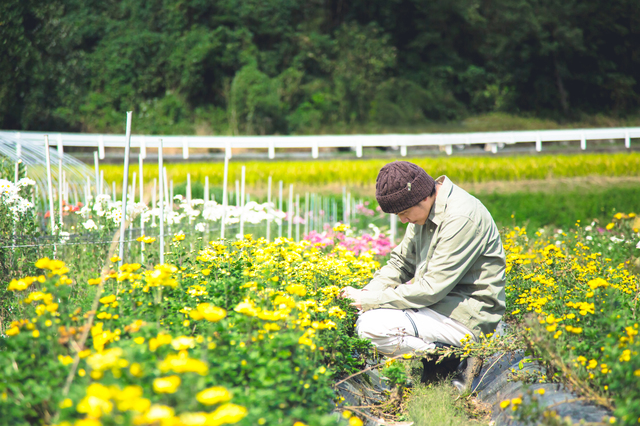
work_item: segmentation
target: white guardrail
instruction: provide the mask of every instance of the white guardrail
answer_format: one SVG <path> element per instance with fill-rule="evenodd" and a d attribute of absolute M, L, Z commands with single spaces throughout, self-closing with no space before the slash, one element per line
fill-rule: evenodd
<path fill-rule="evenodd" d="M 131 147 L 140 149 L 142 156 L 146 158 L 146 147 L 158 147 L 158 140 L 163 139 L 164 148 L 182 148 L 184 159 L 189 158 L 189 148 L 211 148 L 224 149 L 227 157 L 231 158 L 233 148 L 258 148 L 267 149 L 269 159 L 275 158 L 275 148 L 294 149 L 309 148 L 313 158 L 317 158 L 319 148 L 332 148 L 345 147 L 354 149 L 358 157 L 362 156 L 363 147 L 399 147 L 401 156 L 407 156 L 407 147 L 426 146 L 441 146 L 451 156 L 453 145 L 489 144 L 493 153 L 497 153 L 497 144 L 535 143 L 536 151 L 541 151 L 543 142 L 572 141 L 580 141 L 581 149 L 585 150 L 589 140 L 624 139 L 626 148 L 630 148 L 630 138 L 640 138 L 640 127 L 623 128 L 578 129 L 556 130 L 516 131 L 440 134 L 389 134 L 367 135 L 322 135 L 300 136 L 176 136 L 154 135 L 131 135 Z M 32 143 L 44 145 L 44 135 L 49 135 L 50 144 L 79 147 L 93 147 L 98 149 L 99 158 L 104 159 L 105 147 L 114 148 L 125 148 L 125 134 L 109 134 L 69 133 L 19 131 L 0 131 L 0 136 L 6 136 Z"/>

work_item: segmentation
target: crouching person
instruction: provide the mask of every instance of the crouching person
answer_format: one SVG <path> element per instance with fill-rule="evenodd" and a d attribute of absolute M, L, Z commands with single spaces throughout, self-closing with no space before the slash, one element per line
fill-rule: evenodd
<path fill-rule="evenodd" d="M 434 179 L 417 165 L 402 160 L 386 164 L 379 172 L 376 182 L 376 199 L 385 213 L 397 214 L 402 223 L 408 223 L 406 233 L 400 245 L 394 249 L 387 264 L 376 272 L 370 283 L 361 290 L 350 287 L 343 288 L 341 296 L 353 299 L 353 304 L 362 311 L 357 321 L 356 329 L 359 336 L 370 340 L 380 353 L 391 356 L 432 349 L 444 345 L 461 346 L 461 339 L 477 339 L 481 333 L 488 334 L 493 332 L 505 311 L 505 254 L 498 230 L 488 210 L 474 197 L 454 184 L 445 176 Z"/>

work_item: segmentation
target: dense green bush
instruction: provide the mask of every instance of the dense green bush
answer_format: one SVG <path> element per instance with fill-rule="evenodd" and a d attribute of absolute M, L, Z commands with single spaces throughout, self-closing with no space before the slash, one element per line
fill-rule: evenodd
<path fill-rule="evenodd" d="M 455 0 L 445 3 L 404 0 L 395 2 L 375 1 L 332 2 L 232 0 L 212 3 L 176 0 L 124 4 L 97 1 L 55 0 L 47 2 L 8 0 L 0 4 L 0 37 L 4 42 L 0 61 L 0 128 L 122 132 L 124 111 L 133 110 L 138 117 L 135 130 L 147 133 L 174 133 L 256 134 L 366 131 L 381 125 L 388 129 L 426 126 L 430 121 L 456 120 L 468 115 L 499 112 L 557 118 L 561 121 L 580 120 L 584 114 L 604 113 L 615 117 L 636 112 L 638 105 L 639 57 L 638 2 L 624 0 L 612 4 L 595 1 Z"/>

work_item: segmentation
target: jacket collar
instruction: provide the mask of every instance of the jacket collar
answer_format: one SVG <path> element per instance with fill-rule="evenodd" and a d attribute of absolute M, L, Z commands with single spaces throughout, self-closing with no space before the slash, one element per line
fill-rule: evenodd
<path fill-rule="evenodd" d="M 436 183 L 441 184 L 437 194 L 435 202 L 433 206 L 429 215 L 428 219 L 437 226 L 441 224 L 444 218 L 444 215 L 449 197 L 453 189 L 453 185 L 451 181 L 444 174 L 436 179 Z"/>

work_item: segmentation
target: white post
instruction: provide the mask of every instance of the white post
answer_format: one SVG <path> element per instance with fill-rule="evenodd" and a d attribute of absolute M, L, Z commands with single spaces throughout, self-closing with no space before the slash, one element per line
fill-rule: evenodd
<path fill-rule="evenodd" d="M 625 148 L 630 148 L 630 139 L 629 132 L 627 131 L 625 131 Z"/>
<path fill-rule="evenodd" d="M 61 135 L 58 135 L 58 156 L 59 154 L 58 163 L 59 168 L 58 173 L 58 192 L 59 212 L 60 216 L 59 221 L 61 228 L 63 225 L 63 154 L 64 156 L 63 148 L 63 144 L 61 139 Z"/>
<path fill-rule="evenodd" d="M 103 184 L 104 182 L 104 170 L 100 170 L 99 187 L 99 192 L 100 194 L 104 194 L 105 193 Z"/>
<path fill-rule="evenodd" d="M 288 208 L 288 214 L 289 218 L 288 223 L 288 233 L 287 235 L 288 239 L 292 239 L 292 233 L 293 215 L 294 211 L 293 206 L 293 184 L 290 184 L 289 191 L 289 200 L 287 208 Z"/>
<path fill-rule="evenodd" d="M 131 193 L 130 197 L 131 203 L 135 203 L 135 195 L 136 189 L 137 175 L 135 171 L 134 170 L 132 178 Z"/>
<path fill-rule="evenodd" d="M 15 182 L 16 186 L 19 179 L 19 162 L 16 162 L 15 165 L 15 175 L 14 184 Z"/>
<path fill-rule="evenodd" d="M 296 211 L 295 216 L 298 219 L 296 225 L 296 241 L 299 242 L 300 240 L 300 221 L 299 217 L 300 211 L 299 205 L 300 203 L 300 198 L 299 194 L 296 194 L 296 202 L 295 207 Z"/>
<path fill-rule="evenodd" d="M 283 212 L 283 182 L 281 179 L 279 182 L 279 199 L 278 204 L 280 213 L 281 212 Z M 278 237 L 281 238 L 282 236 L 282 221 L 280 221 L 278 228 Z"/>
<path fill-rule="evenodd" d="M 48 135 L 44 135 L 45 143 L 45 151 L 46 163 L 47 175 L 48 191 L 49 203 L 50 219 L 51 233 L 54 234 L 55 232 L 54 209 L 53 194 L 52 177 L 51 170 L 50 153 L 50 149 Z"/>
<path fill-rule="evenodd" d="M 63 193 L 62 191 L 63 199 L 63 205 L 65 202 L 68 206 L 69 202 L 69 188 L 68 183 L 66 180 L 66 173 L 63 169 L 62 178 L 62 185 Z"/>
<path fill-rule="evenodd" d="M 348 225 L 350 224 L 351 214 L 351 196 L 350 192 L 348 193 L 347 193 L 346 212 L 345 217 L 346 215 L 346 222 L 344 222 Z"/>
<path fill-rule="evenodd" d="M 98 142 L 98 146 L 99 150 L 98 151 L 100 160 L 105 158 L 105 154 L 104 139 L 103 135 L 99 135 Z"/>
<path fill-rule="evenodd" d="M 99 167 L 98 152 L 94 150 L 94 160 L 95 180 L 95 187 L 96 199 L 98 195 L 100 195 L 99 174 Z"/>
<path fill-rule="evenodd" d="M 183 159 L 188 159 L 189 157 L 189 150 L 188 139 L 186 138 L 182 138 L 183 148 Z"/>
<path fill-rule="evenodd" d="M 224 240 L 225 236 L 225 224 L 227 211 L 228 201 L 227 187 L 228 185 L 228 167 L 229 157 L 225 155 L 224 162 L 223 185 L 222 204 L 223 212 L 222 210 L 221 227 L 221 239 Z"/>
<path fill-rule="evenodd" d="M 169 182 L 168 180 L 166 167 L 163 167 L 162 172 L 163 172 L 163 176 L 162 177 L 164 180 L 163 185 L 160 187 L 164 189 L 163 190 L 164 202 L 168 205 L 170 205 L 169 192 L 168 186 Z M 161 207 L 164 208 L 164 205 Z"/>
<path fill-rule="evenodd" d="M 268 183 L 267 204 L 267 213 L 271 208 L 271 199 L 272 181 L 272 177 L 271 174 L 268 178 Z M 266 228 L 266 238 L 267 242 L 270 242 L 271 216 L 268 216 Z"/>
<path fill-rule="evenodd" d="M 587 145 L 586 144 L 586 139 L 584 134 L 585 133 L 581 134 L 581 148 L 582 150 L 586 150 Z"/>
<path fill-rule="evenodd" d="M 143 190 L 144 190 L 143 167 L 143 159 L 142 154 L 139 154 L 139 194 L 140 192 L 139 198 L 141 203 L 144 203 L 144 195 Z M 144 215 L 140 213 L 140 220 L 141 236 L 143 236 L 145 231 L 144 220 Z M 145 244 L 142 240 L 140 243 L 141 253 L 141 264 L 144 264 L 144 258 Z"/>
<path fill-rule="evenodd" d="M 126 224 L 126 217 L 127 195 L 128 184 L 129 162 L 131 131 L 131 126 L 132 112 L 128 111 L 127 113 L 125 143 L 125 156 L 124 160 L 123 183 L 122 209 L 121 212 L 121 224 L 119 248 L 119 255 L 120 259 L 119 266 L 122 265 L 124 257 L 124 244 Z M 94 152 L 96 165 L 96 177 L 98 176 L 97 169 L 97 152 Z"/>
<path fill-rule="evenodd" d="M 245 179 L 246 167 L 242 165 L 241 172 L 241 181 L 240 204 L 241 209 L 240 214 L 240 238 L 244 240 L 244 221 L 245 199 Z"/>
<path fill-rule="evenodd" d="M 116 185 L 115 181 L 112 181 L 112 198 L 115 203 L 116 200 Z"/>
<path fill-rule="evenodd" d="M 159 139 L 158 156 L 158 171 L 159 189 L 158 193 L 159 197 L 160 212 L 159 223 L 160 228 L 159 237 L 159 245 L 160 249 L 159 256 L 159 263 L 164 265 L 164 193 L 166 190 L 166 170 L 163 166 L 163 140 Z M 155 187 L 155 180 L 154 185 Z"/>
<path fill-rule="evenodd" d="M 206 204 L 209 200 L 209 177 L 207 176 L 205 176 L 205 181 L 203 199 Z"/>

